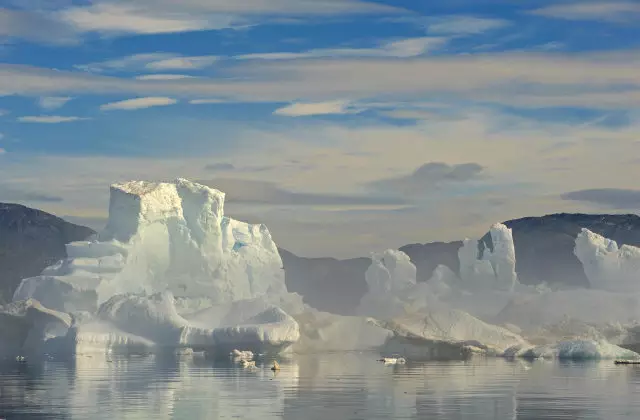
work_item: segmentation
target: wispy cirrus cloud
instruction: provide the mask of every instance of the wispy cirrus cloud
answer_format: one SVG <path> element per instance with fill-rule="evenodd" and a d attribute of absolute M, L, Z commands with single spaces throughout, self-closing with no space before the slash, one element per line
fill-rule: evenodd
<path fill-rule="evenodd" d="M 453 15 L 434 18 L 427 18 L 425 22 L 427 29 L 429 33 L 445 35 L 457 35 L 461 34 L 468 35 L 478 34 L 502 28 L 510 25 L 510 22 L 506 20 L 493 18 L 482 18 L 471 16 Z"/>
<path fill-rule="evenodd" d="M 134 0 L 126 2 L 115 0 L 93 0 L 85 3 L 65 2 L 56 2 L 53 8 L 50 2 L 15 2 L 12 9 L 0 8 L 0 35 L 26 39 L 43 43 L 64 44 L 78 42 L 83 35 L 93 33 L 109 37 L 136 35 L 168 34 L 244 27 L 264 23 L 277 18 L 297 18 L 311 16 L 338 16 L 353 14 L 394 14 L 400 12 L 397 8 L 360 0 L 250 0 L 236 1 L 224 0 L 211 2 L 206 0 L 188 0 L 177 3 L 167 0 Z"/>
<path fill-rule="evenodd" d="M 140 80 L 150 80 L 154 81 L 171 80 L 178 80 L 195 78 L 195 76 L 179 74 L 149 74 L 145 75 L 140 75 L 135 77 L 135 79 Z"/>
<path fill-rule="evenodd" d="M 18 117 L 18 121 L 24 123 L 54 124 L 62 123 L 66 123 L 80 121 L 88 120 L 89 118 L 80 117 L 76 116 L 59 116 L 48 115 L 44 116 L 24 116 Z"/>
<path fill-rule="evenodd" d="M 274 115 L 292 117 L 296 117 L 320 115 L 343 114 L 350 114 L 362 112 L 363 110 L 352 105 L 349 101 L 343 100 L 334 101 L 311 103 L 295 103 L 278 109 L 273 112 Z"/>
<path fill-rule="evenodd" d="M 104 111 L 119 110 L 135 110 L 161 106 L 167 106 L 175 104 L 179 101 L 175 99 L 166 97 L 145 97 L 143 98 L 137 98 L 104 104 L 105 105 L 100 106 L 100 110 Z"/>
<path fill-rule="evenodd" d="M 183 56 L 178 54 L 159 52 L 143 53 L 87 64 L 77 65 L 73 66 L 80 70 L 98 73 L 119 72 L 148 71 L 152 72 L 172 70 L 182 70 L 180 71 L 202 69 L 210 66 L 219 59 L 215 56 Z"/>
<path fill-rule="evenodd" d="M 158 8 L 153 8 L 151 4 L 143 5 L 104 2 L 82 7 L 74 7 L 59 12 L 57 16 L 61 21 L 69 25 L 79 32 L 96 32 L 108 35 L 137 34 L 160 34 L 198 31 L 210 29 L 220 29 L 232 26 L 233 22 L 230 17 L 223 19 L 207 18 L 188 13 L 174 13 Z"/>
<path fill-rule="evenodd" d="M 229 68 L 227 72 L 235 77 L 158 81 L 143 81 L 23 66 L 0 64 L 0 92 L 7 94 L 32 95 L 117 93 L 147 96 L 177 96 L 195 99 L 208 98 L 223 98 L 227 101 L 270 102 L 325 102 L 340 97 L 356 101 L 384 96 L 406 100 L 429 96 L 435 100 L 444 97 L 519 106 L 586 106 L 602 108 L 637 107 L 640 100 L 640 73 L 636 71 L 639 54 L 635 49 L 613 53 L 575 53 L 569 54 L 547 53 L 503 53 L 424 57 L 407 60 L 390 60 L 382 58 L 357 59 L 269 60 L 265 62 L 253 62 Z"/>
<path fill-rule="evenodd" d="M 60 108 L 64 106 L 68 102 L 74 98 L 71 97 L 41 97 L 38 101 L 38 105 L 42 108 L 46 110 L 52 110 Z"/>
<path fill-rule="evenodd" d="M 605 2 L 586 2 L 563 4 L 555 4 L 533 10 L 529 13 L 536 15 L 552 18 L 570 20 L 610 21 L 611 22 L 637 22 L 640 17 L 640 4 L 636 2 L 624 1 L 609 1 Z"/>
<path fill-rule="evenodd" d="M 429 37 L 420 37 L 416 38 L 412 38 L 389 40 L 382 41 L 373 47 L 367 48 L 330 48 L 314 49 L 298 52 L 280 52 L 258 53 L 234 56 L 238 60 L 286 60 L 320 58 L 343 57 L 382 57 L 407 58 L 419 56 L 440 48 L 447 42 L 447 38 Z"/>

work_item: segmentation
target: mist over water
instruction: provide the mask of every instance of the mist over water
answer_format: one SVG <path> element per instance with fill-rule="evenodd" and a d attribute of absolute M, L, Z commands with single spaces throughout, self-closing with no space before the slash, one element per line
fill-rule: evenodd
<path fill-rule="evenodd" d="M 202 419 L 225 418 L 264 419 L 358 419 L 393 418 L 416 419 L 616 419 L 640 417 L 640 370 L 630 367 L 619 367 L 610 362 L 528 362 L 479 357 L 468 361 L 442 362 L 388 366 L 375 361 L 374 353 L 345 353 L 301 356 L 282 361 L 280 373 L 270 372 L 268 361 L 254 370 L 241 368 L 225 362 L 213 362 L 197 355 L 181 356 L 154 356 L 127 358 L 79 357 L 73 362 L 45 362 L 41 364 L 5 364 L 0 367 L 0 417 L 8 419 Z"/>

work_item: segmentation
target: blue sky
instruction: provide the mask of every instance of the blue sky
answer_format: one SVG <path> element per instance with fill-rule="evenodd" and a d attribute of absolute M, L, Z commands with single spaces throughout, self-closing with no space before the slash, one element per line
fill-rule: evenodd
<path fill-rule="evenodd" d="M 636 187 L 640 157 L 640 24 L 640 1 L 505 0 L 391 1 L 337 0 L 53 0 L 0 0 L 0 201 L 25 203 L 98 228 L 105 222 L 109 183 L 129 179 L 170 179 L 180 176 L 202 181 L 228 192 L 228 214 L 245 220 L 266 222 L 281 245 L 304 255 L 349 256 L 403 244 L 481 235 L 495 221 L 559 211 L 636 212 L 640 204 Z"/>

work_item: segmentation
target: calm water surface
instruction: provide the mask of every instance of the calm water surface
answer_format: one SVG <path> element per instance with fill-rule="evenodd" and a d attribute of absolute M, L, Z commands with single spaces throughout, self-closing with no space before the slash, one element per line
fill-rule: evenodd
<path fill-rule="evenodd" d="M 47 362 L 36 364 L 9 363 L 0 366 L 0 419 L 228 419 L 233 418 L 256 419 L 417 419 L 616 419 L 621 418 L 640 419 L 640 366 L 614 366 L 611 362 L 575 363 L 530 362 L 484 359 L 462 362 L 409 364 L 404 366 L 385 366 L 375 361 L 376 354 L 359 353 L 298 356 L 281 362 L 281 371 L 275 374 L 265 365 L 251 371 L 226 363 L 217 363 L 197 356 L 135 357 L 129 358 L 79 357 L 73 362 Z"/>

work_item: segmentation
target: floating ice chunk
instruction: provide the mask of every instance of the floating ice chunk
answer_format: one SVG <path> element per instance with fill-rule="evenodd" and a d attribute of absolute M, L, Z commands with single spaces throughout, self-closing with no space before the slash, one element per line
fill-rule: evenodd
<path fill-rule="evenodd" d="M 309 353 L 366 350 L 376 349 L 380 346 L 391 336 L 392 332 L 372 322 L 371 318 L 352 316 L 342 316 L 310 309 L 303 313 L 299 313 L 295 317 L 300 327 L 300 339 L 293 347 L 294 352 L 301 354 Z"/>
<path fill-rule="evenodd" d="M 525 346 L 515 346 L 506 350 L 503 356 L 510 357 L 533 358 L 556 359 L 579 360 L 620 359 L 640 359 L 640 354 L 631 351 L 612 344 L 605 340 L 569 340 L 550 345 L 529 347 Z"/>
<path fill-rule="evenodd" d="M 627 293 L 640 293 L 640 248 L 627 245 L 619 247 L 616 242 L 594 233 L 586 229 L 582 229 L 581 233 L 576 237 L 574 253 L 581 262 L 592 288 L 609 291 Z"/>
<path fill-rule="evenodd" d="M 526 341 L 518 335 L 504 328 L 486 323 L 464 312 L 443 307 L 438 307 L 427 312 L 410 315 L 387 322 L 381 321 L 373 321 L 378 325 L 392 331 L 394 336 L 385 343 L 384 351 L 402 354 L 412 359 L 447 358 L 463 358 L 474 352 L 480 352 L 486 354 L 497 354 L 512 346 L 519 345 L 525 345 Z"/>
<path fill-rule="evenodd" d="M 69 315 L 45 308 L 37 300 L 31 299 L 30 300 L 14 302 L 0 307 L 0 357 L 14 357 L 18 355 L 39 353 L 48 339 L 61 335 L 65 335 L 71 324 L 71 319 Z"/>
<path fill-rule="evenodd" d="M 230 353 L 230 357 L 237 361 L 242 360 L 253 360 L 254 356 L 254 353 L 250 351 L 242 351 L 235 349 Z"/>

